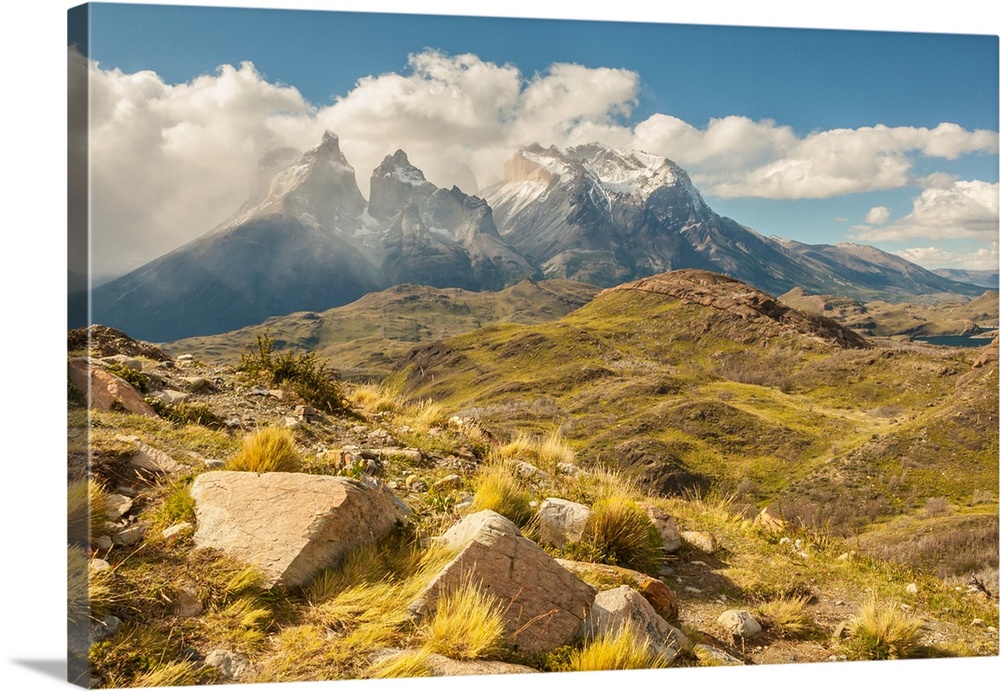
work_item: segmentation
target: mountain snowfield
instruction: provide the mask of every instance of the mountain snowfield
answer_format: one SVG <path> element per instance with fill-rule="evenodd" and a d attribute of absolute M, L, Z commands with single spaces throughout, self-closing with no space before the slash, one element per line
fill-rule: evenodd
<path fill-rule="evenodd" d="M 860 299 L 915 299 L 929 294 L 978 295 L 979 288 L 944 278 L 875 248 L 851 245 L 815 246 L 766 237 L 711 210 L 684 171 L 668 159 L 637 151 L 616 150 L 594 143 L 561 150 L 534 144 L 520 148 L 506 163 L 504 179 L 476 196 L 432 185 L 401 149 L 386 157 L 372 173 L 370 197 L 365 199 L 335 134 L 326 131 L 319 146 L 303 154 L 284 148 L 265 156 L 251 176 L 251 197 L 229 219 L 199 238 L 93 291 L 92 321 L 122 329 L 136 337 L 160 342 L 236 329 L 275 316 L 303 310 L 323 310 L 348 303 L 370 292 L 403 283 L 497 291 L 525 279 L 565 278 L 605 287 L 675 269 L 694 268 L 727 274 L 776 295 L 800 286 L 809 292 L 847 295 Z"/>

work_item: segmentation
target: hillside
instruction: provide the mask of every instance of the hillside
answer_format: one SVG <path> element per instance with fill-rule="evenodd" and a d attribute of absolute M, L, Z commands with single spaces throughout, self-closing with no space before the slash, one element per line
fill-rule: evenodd
<path fill-rule="evenodd" d="M 506 418 L 456 416 L 453 405 L 406 399 L 382 388 L 324 381 L 343 397 L 332 411 L 310 408 L 318 364 L 305 354 L 286 360 L 264 347 L 237 369 L 187 357 L 171 359 L 110 329 L 91 332 L 89 365 L 80 361 L 87 334 L 71 333 L 69 420 L 71 674 L 78 682 L 117 687 L 580 670 L 997 655 L 996 542 L 988 537 L 988 517 L 996 517 L 996 499 L 984 490 L 970 498 L 930 502 L 891 530 L 921 538 L 916 555 L 882 539 L 843 540 L 709 489 L 699 497 L 664 493 L 600 469 L 583 444 L 555 434 L 555 421 L 508 406 Z M 932 349 L 899 351 L 873 346 L 819 319 L 794 315 L 767 296 L 725 279 L 688 274 L 606 292 L 591 305 L 557 322 L 534 326 L 500 325 L 474 332 L 490 347 L 496 331 L 518 332 L 511 352 L 492 351 L 504 366 L 521 366 L 525 386 L 544 375 L 531 356 L 566 360 L 554 376 L 568 377 L 574 351 L 620 355 L 605 365 L 605 395 L 581 425 L 620 410 L 625 425 L 645 418 L 634 405 L 653 396 L 651 410 L 684 434 L 730 445 L 735 457 L 743 444 L 762 443 L 780 453 L 824 443 L 809 436 L 803 402 L 762 382 L 752 385 L 714 377 L 698 391 L 689 376 L 700 364 L 679 359 L 647 380 L 655 361 L 637 359 L 686 316 L 702 320 L 703 329 L 679 336 L 688 354 L 708 345 L 704 358 L 729 361 L 749 345 L 804 349 L 791 376 L 802 387 L 807 364 L 866 358 L 884 378 L 886 352 L 916 372 L 931 362 L 963 366 L 964 359 Z M 943 552 L 933 536 L 986 522 L 960 554 L 967 563 L 923 565 Z M 317 512 L 320 485 L 355 498 L 345 524 L 323 527 L 321 546 L 308 543 L 322 519 L 336 522 L 341 506 Z M 938 377 L 966 390 L 965 404 L 974 406 L 975 376 L 996 381 L 996 353 L 977 367 Z M 446 579 L 483 584 L 458 605 L 432 600 L 434 584 Z M 828 393 L 814 419 L 862 423 L 866 415 Z M 456 359 L 460 338 L 422 354 L 451 359 L 466 377 L 472 348 Z M 270 454 L 255 446 L 255 429 L 284 441 Z M 400 517 L 398 527 L 364 538 L 387 512 Z M 752 428 L 761 408 L 786 412 L 764 428 Z M 626 331 L 629 304 L 650 308 L 646 318 Z M 873 613 L 893 618 L 901 629 L 888 635 L 874 625 Z M 75 383 L 82 372 L 94 382 L 89 402 Z M 525 352 L 525 338 L 547 338 L 548 347 Z M 358 544 L 362 545 L 320 559 L 318 550 Z M 573 328 L 574 343 L 555 343 L 555 335 Z M 584 619 L 551 619 L 579 607 Z M 627 369 L 634 374 L 632 393 L 619 379 Z M 662 343 L 661 356 L 677 353 L 677 343 Z M 717 391 L 718 409 L 704 403 L 709 390 Z M 937 419 L 969 413 L 948 406 Z M 942 457 L 950 440 L 932 439 Z M 625 660 L 602 647 L 613 640 Z M 618 322 L 597 328 L 617 310 Z M 882 400 L 874 390 L 860 404 Z M 582 388 L 594 372 L 573 383 Z"/>
<path fill-rule="evenodd" d="M 799 312 L 744 284 L 712 274 L 682 270 L 604 291 L 586 306 L 556 321 L 532 326 L 496 325 L 415 349 L 390 381 L 410 397 L 429 397 L 491 425 L 541 430 L 559 428 L 585 463 L 628 471 L 650 493 L 665 495 L 707 488 L 736 493 L 748 504 L 777 503 L 802 520 L 850 535 L 880 517 L 918 509 L 930 497 L 943 496 L 958 503 L 997 486 L 997 374 L 995 365 L 973 367 L 979 352 L 867 340 L 829 320 Z"/>
<path fill-rule="evenodd" d="M 849 297 L 809 294 L 800 288 L 796 288 L 780 296 L 781 301 L 797 309 L 826 316 L 854 330 L 873 336 L 888 336 L 903 335 L 911 337 L 958 335 L 971 335 L 995 329 L 1000 321 L 1000 300 L 996 291 L 986 291 L 977 298 L 958 301 L 949 301 L 937 304 L 893 303 L 877 300 L 863 303 Z"/>
<path fill-rule="evenodd" d="M 544 281 L 523 281 L 501 291 L 472 292 L 456 288 L 436 288 L 406 284 L 369 294 L 350 304 L 320 312 L 295 313 L 269 319 L 261 324 L 217 335 L 184 339 L 165 344 L 167 351 L 177 354 L 189 353 L 208 361 L 236 363 L 244 345 L 253 341 L 256 334 L 266 330 L 279 348 L 286 348 L 299 352 L 311 351 L 331 360 L 346 378 L 380 378 L 389 374 L 397 361 L 417 343 L 448 338 L 493 323 L 531 324 L 557 319 L 589 302 L 597 291 L 595 287 L 571 281 L 548 280 Z"/>

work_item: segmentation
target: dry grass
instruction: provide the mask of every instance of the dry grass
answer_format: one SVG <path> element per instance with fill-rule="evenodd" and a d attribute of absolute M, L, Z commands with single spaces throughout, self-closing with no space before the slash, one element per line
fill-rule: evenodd
<path fill-rule="evenodd" d="M 490 509 L 506 517 L 519 526 L 525 526 L 532 517 L 533 512 L 530 506 L 530 496 L 515 468 L 508 462 L 493 462 L 483 466 L 473 480 L 474 493 L 473 510 L 478 511 Z"/>
<path fill-rule="evenodd" d="M 139 688 L 181 686 L 190 686 L 196 684 L 199 678 L 199 673 L 191 662 L 175 662 L 162 665 L 141 675 L 134 680 L 130 685 Z"/>
<path fill-rule="evenodd" d="M 780 636 L 791 638 L 805 638 L 813 634 L 816 630 L 816 624 L 806 609 L 810 597 L 802 595 L 772 600 L 757 607 L 756 612 L 760 617 L 763 624 L 776 632 Z"/>
<path fill-rule="evenodd" d="M 85 545 L 90 543 L 92 539 L 104 532 L 104 526 L 107 521 L 108 501 L 108 493 L 101 484 L 92 478 L 87 478 L 70 483 L 67 490 L 67 522 L 68 538 L 71 543 Z"/>
<path fill-rule="evenodd" d="M 347 396 L 347 400 L 367 417 L 382 413 L 395 414 L 402 410 L 405 406 L 398 392 L 386 389 L 377 385 L 358 385 L 351 389 Z"/>
<path fill-rule="evenodd" d="M 432 428 L 446 426 L 450 416 L 442 405 L 429 399 L 425 399 L 407 407 L 404 412 L 412 427 L 421 433 L 425 433 Z"/>
<path fill-rule="evenodd" d="M 379 679 L 426 677 L 431 677 L 432 673 L 429 662 L 430 653 L 424 649 L 406 651 L 375 663 L 368 671 L 368 677 Z"/>
<path fill-rule="evenodd" d="M 669 665 L 668 659 L 662 654 L 655 653 L 648 638 L 640 634 L 631 626 L 624 626 L 614 634 L 606 634 L 587 643 L 584 648 L 572 654 L 569 663 L 569 669 L 575 671 L 594 671 L 640 669 L 663 668 Z"/>
<path fill-rule="evenodd" d="M 592 514 L 584 531 L 584 541 L 591 546 L 603 562 L 652 574 L 658 566 L 662 557 L 662 540 L 645 511 L 632 501 L 622 497 L 610 496 L 593 503 Z"/>
<path fill-rule="evenodd" d="M 540 438 L 524 433 L 519 433 L 509 442 L 496 449 L 494 457 L 501 460 L 520 460 L 534 464 L 551 474 L 555 474 L 557 463 L 573 463 L 576 457 L 574 451 L 557 431 L 553 431 L 544 437 Z"/>
<path fill-rule="evenodd" d="M 291 432 L 285 429 L 273 427 L 266 427 L 244 439 L 242 447 L 232 459 L 227 463 L 226 468 L 231 471 L 266 472 L 294 472 L 300 469 L 302 459 L 295 445 L 295 440 Z"/>
<path fill-rule="evenodd" d="M 438 653 L 453 659 L 466 660 L 486 659 L 497 655 L 502 649 L 506 637 L 501 605 L 495 598 L 483 592 L 475 583 L 466 582 L 452 591 L 443 593 L 438 602 L 435 614 L 427 626 L 425 647 L 428 651 Z"/>
<path fill-rule="evenodd" d="M 920 641 L 924 626 L 922 621 L 911 616 L 894 604 L 883 604 L 873 599 L 863 605 L 858 615 L 851 623 L 849 630 L 848 648 L 856 659 L 869 660 L 903 659 L 916 657 L 920 655 L 922 648 Z"/>

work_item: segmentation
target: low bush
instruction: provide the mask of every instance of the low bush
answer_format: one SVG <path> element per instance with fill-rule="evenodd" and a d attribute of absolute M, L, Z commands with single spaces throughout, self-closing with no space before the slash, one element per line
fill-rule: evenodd
<path fill-rule="evenodd" d="M 241 448 L 233 458 L 228 461 L 226 468 L 233 471 L 266 472 L 295 472 L 301 467 L 301 457 L 296 448 L 294 438 L 290 431 L 280 428 L 266 427 L 251 435 L 245 439 Z"/>
<path fill-rule="evenodd" d="M 857 616 L 849 626 L 848 648 L 855 659 L 870 660 L 905 659 L 919 656 L 922 650 L 920 640 L 924 625 L 922 621 L 911 616 L 894 604 L 883 604 L 873 599 L 863 605 Z"/>
<path fill-rule="evenodd" d="M 509 463 L 492 463 L 482 467 L 473 480 L 474 493 L 473 510 L 478 511 L 490 509 L 506 517 L 519 526 L 525 526 L 532 517 L 533 513 L 530 503 L 530 497 L 517 472 Z"/>
<path fill-rule="evenodd" d="M 595 671 L 661 668 L 669 666 L 669 660 L 662 654 L 656 653 L 647 637 L 643 636 L 632 627 L 626 625 L 614 633 L 599 637 L 589 642 L 580 650 L 571 654 L 568 666 L 571 671 Z"/>
<path fill-rule="evenodd" d="M 481 591 L 474 583 L 467 582 L 452 591 L 446 592 L 439 598 L 436 611 L 428 626 L 426 634 L 425 649 L 453 659 L 468 660 L 483 659 L 495 656 L 502 650 L 505 637 L 505 628 L 500 604 L 495 598 Z"/>
<path fill-rule="evenodd" d="M 254 343 L 244 347 L 237 370 L 254 381 L 275 386 L 287 385 L 307 403 L 326 413 L 339 414 L 349 412 L 333 370 L 314 353 L 275 352 L 273 339 L 266 333 L 257 336 Z"/>
<path fill-rule="evenodd" d="M 603 562 L 648 573 L 654 573 L 662 560 L 662 539 L 644 510 L 632 501 L 621 497 L 611 496 L 595 501 L 584 534 L 584 541 L 590 545 Z"/>

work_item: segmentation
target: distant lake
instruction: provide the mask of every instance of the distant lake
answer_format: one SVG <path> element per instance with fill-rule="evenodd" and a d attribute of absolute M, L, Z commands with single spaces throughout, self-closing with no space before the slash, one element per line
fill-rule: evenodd
<path fill-rule="evenodd" d="M 954 336 L 912 337 L 914 341 L 924 342 L 929 344 L 953 347 L 959 347 L 980 348 L 988 345 L 991 341 L 991 337 L 961 336 Z"/>

